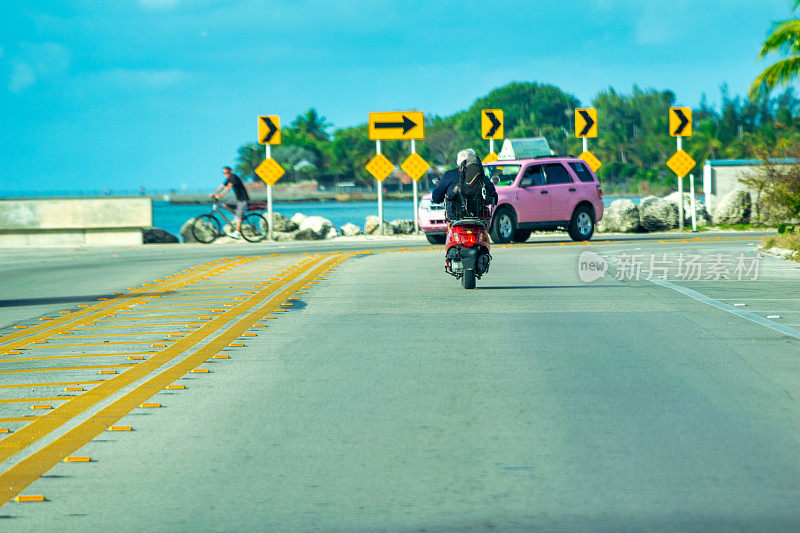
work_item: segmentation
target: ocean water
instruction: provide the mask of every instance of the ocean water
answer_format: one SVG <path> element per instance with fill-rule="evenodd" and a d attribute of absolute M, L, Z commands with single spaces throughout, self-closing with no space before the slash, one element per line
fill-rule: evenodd
<path fill-rule="evenodd" d="M 296 213 L 300 212 L 308 216 L 320 216 L 329 220 L 338 228 L 347 223 L 351 223 L 363 227 L 366 217 L 370 215 L 378 215 L 377 201 L 367 202 L 317 202 L 295 203 L 274 203 L 274 211 L 290 218 Z M 153 201 L 153 225 L 166 231 L 180 238 L 180 228 L 187 220 L 198 215 L 210 212 L 210 205 L 176 205 L 161 201 Z M 384 219 L 388 221 L 399 219 L 413 219 L 413 201 L 384 201 Z M 619 198 L 604 198 L 605 205 Z M 627 198 L 638 204 L 641 199 L 636 197 Z"/>

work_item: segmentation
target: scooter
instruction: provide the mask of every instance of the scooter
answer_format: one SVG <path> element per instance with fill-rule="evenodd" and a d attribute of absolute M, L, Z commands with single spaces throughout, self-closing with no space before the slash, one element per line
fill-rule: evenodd
<path fill-rule="evenodd" d="M 464 289 L 474 289 L 476 285 L 476 278 L 479 279 L 488 272 L 491 260 L 489 235 L 486 230 L 491 218 L 491 210 L 490 206 L 483 206 L 479 218 L 463 218 L 456 220 L 448 221 L 448 225 L 446 242 L 445 271 L 460 280 Z"/>

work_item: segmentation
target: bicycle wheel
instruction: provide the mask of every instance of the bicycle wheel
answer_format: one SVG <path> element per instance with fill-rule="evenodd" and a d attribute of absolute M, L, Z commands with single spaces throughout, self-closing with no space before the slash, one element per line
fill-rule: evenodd
<path fill-rule="evenodd" d="M 196 217 L 191 227 L 194 238 L 197 242 L 208 244 L 212 242 L 221 235 L 221 227 L 219 221 L 211 215 L 207 214 Z"/>
<path fill-rule="evenodd" d="M 259 242 L 263 240 L 267 237 L 268 229 L 268 224 L 266 218 L 257 213 L 250 213 L 244 217 L 241 227 L 241 234 L 244 239 L 250 242 Z"/>

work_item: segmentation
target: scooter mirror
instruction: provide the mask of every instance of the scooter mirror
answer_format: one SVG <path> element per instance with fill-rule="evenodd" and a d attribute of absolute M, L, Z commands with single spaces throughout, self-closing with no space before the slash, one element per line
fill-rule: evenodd
<path fill-rule="evenodd" d="M 499 181 L 500 181 L 498 176 L 497 175 L 493 175 L 491 178 L 491 182 L 495 185 L 498 185 Z"/>

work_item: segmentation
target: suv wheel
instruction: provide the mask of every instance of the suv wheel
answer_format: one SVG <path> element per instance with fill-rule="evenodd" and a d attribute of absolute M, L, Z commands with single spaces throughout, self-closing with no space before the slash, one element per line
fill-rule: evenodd
<path fill-rule="evenodd" d="M 426 238 L 430 244 L 432 244 L 441 245 L 445 243 L 446 236 L 445 235 L 435 234 L 430 234 L 426 233 Z"/>
<path fill-rule="evenodd" d="M 594 217 L 593 210 L 585 206 L 582 206 L 577 208 L 573 214 L 568 230 L 569 235 L 573 241 L 587 241 L 592 237 L 594 230 Z"/>
<path fill-rule="evenodd" d="M 530 236 L 533 230 L 527 230 L 519 229 L 514 232 L 513 241 L 519 243 L 526 242 Z"/>
<path fill-rule="evenodd" d="M 516 230 L 516 218 L 513 210 L 507 207 L 502 207 L 495 215 L 490 230 L 490 236 L 493 243 L 498 244 L 505 244 L 510 243 Z"/>

